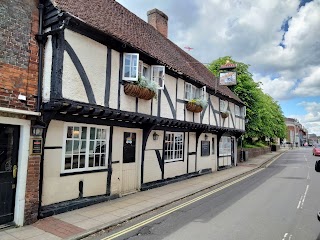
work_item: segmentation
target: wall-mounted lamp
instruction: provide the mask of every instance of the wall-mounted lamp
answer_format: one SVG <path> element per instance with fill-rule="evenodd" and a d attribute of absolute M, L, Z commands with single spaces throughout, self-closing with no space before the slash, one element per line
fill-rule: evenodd
<path fill-rule="evenodd" d="M 153 140 L 158 140 L 159 136 L 155 131 L 153 134 Z"/>
<path fill-rule="evenodd" d="M 43 131 L 46 127 L 45 128 L 45 123 L 39 121 L 35 121 L 31 127 L 31 131 L 33 136 L 41 137 L 43 133 Z"/>
<path fill-rule="evenodd" d="M 204 135 L 206 142 L 208 139 L 208 135 L 206 133 L 205 136 Z"/>

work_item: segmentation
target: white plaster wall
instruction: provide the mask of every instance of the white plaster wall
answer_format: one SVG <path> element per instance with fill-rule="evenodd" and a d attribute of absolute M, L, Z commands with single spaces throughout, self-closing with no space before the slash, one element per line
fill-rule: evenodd
<path fill-rule="evenodd" d="M 120 187 L 121 167 L 120 163 L 113 163 L 112 166 L 112 170 L 111 185 L 111 195 L 118 194 L 120 194 L 121 189 Z"/>
<path fill-rule="evenodd" d="M 164 166 L 164 179 L 182 175 L 187 173 L 187 163 L 186 159 L 183 161 L 177 162 L 173 162 L 165 163 Z"/>
<path fill-rule="evenodd" d="M 138 97 L 138 112 L 141 113 L 149 115 L 153 114 L 151 112 L 151 105 L 153 100 L 151 99 L 152 100 L 148 100 L 140 99 Z"/>
<path fill-rule="evenodd" d="M 194 159 L 196 159 L 196 155 L 190 155 L 189 157 L 188 172 L 189 173 L 195 172 L 196 171 L 195 167 L 196 168 L 195 164 L 196 160 Z"/>
<path fill-rule="evenodd" d="M 110 92 L 109 107 L 115 109 L 117 109 L 118 105 L 118 96 L 119 78 L 119 71 L 120 67 L 119 63 L 120 59 L 120 53 L 114 50 L 112 50 L 111 53 L 111 73 L 110 88 Z"/>
<path fill-rule="evenodd" d="M 176 79 L 166 74 L 165 79 L 165 85 L 167 89 L 172 102 L 175 109 L 176 95 Z M 173 118 L 173 115 L 170 107 L 169 102 L 166 96 L 162 90 L 161 97 L 161 104 L 160 109 L 161 107 L 161 112 L 160 116 L 166 118 Z"/>
<path fill-rule="evenodd" d="M 151 101 L 152 107 L 152 115 L 154 116 L 158 116 L 158 105 L 159 103 L 158 98 L 159 97 L 155 98 Z M 159 90 L 158 93 L 157 97 L 158 96 L 160 91 L 161 91 L 163 90 Z"/>
<path fill-rule="evenodd" d="M 212 155 L 212 135 L 207 133 L 205 134 L 201 134 L 199 138 L 198 144 L 197 161 L 197 171 L 202 169 L 211 168 L 212 170 L 214 163 L 214 158 Z M 201 156 L 201 141 L 205 141 L 205 135 L 209 136 L 208 137 L 207 141 L 210 141 L 210 155 L 208 156 Z"/>
<path fill-rule="evenodd" d="M 184 100 L 185 96 L 185 81 L 179 78 L 178 79 L 178 85 L 177 98 L 181 100 Z"/>
<path fill-rule="evenodd" d="M 83 84 L 81 78 L 72 61 L 68 54 L 64 51 L 64 63 L 62 81 L 62 95 L 64 98 L 82 102 L 89 103 L 88 98 Z"/>
<path fill-rule="evenodd" d="M 220 114 L 215 113 L 211 108 L 210 111 L 210 125 L 217 126 L 219 126 L 220 122 L 219 123 Z M 210 95 L 211 102 L 213 106 L 214 110 L 215 110 L 219 111 L 218 98 L 212 95 Z"/>
<path fill-rule="evenodd" d="M 201 120 L 200 115 L 201 117 L 201 112 L 199 113 L 194 113 L 194 122 L 196 123 L 200 123 L 200 118 Z"/>
<path fill-rule="evenodd" d="M 106 81 L 106 75 L 107 47 L 91 39 L 67 29 L 65 31 L 65 38 L 71 46 L 77 55 L 87 75 L 91 85 L 96 101 L 97 105 L 104 106 L 104 102 Z M 84 87 L 80 78 L 80 83 L 79 81 L 79 77 L 75 76 L 75 68 L 70 66 L 74 64 L 70 60 L 70 58 L 66 59 L 67 54 L 65 50 L 64 58 L 65 56 L 63 71 L 63 95 L 65 98 L 79 101 L 83 101 L 83 97 L 87 95 L 86 94 L 83 96 Z"/>
<path fill-rule="evenodd" d="M 231 115 L 230 117 L 229 115 L 230 120 L 229 118 L 230 122 L 229 120 L 229 127 L 232 128 L 236 128 L 235 123 L 236 125 L 235 111 L 235 107 L 234 103 L 230 102 L 229 103 L 230 115 Z M 231 119 L 231 116 L 232 116 L 233 117 Z M 232 123 L 232 119 L 233 118 L 233 121 Z"/>
<path fill-rule="evenodd" d="M 185 106 L 184 105 L 186 119 L 185 120 L 189 122 L 193 122 L 193 117 L 194 113 L 190 111 L 187 110 Z"/>
<path fill-rule="evenodd" d="M 49 35 L 47 39 L 47 40 L 44 51 L 44 59 L 43 76 L 43 80 L 42 89 L 43 93 L 42 94 L 42 98 L 44 102 L 48 102 L 50 99 L 51 78 L 52 58 L 52 36 Z"/>
<path fill-rule="evenodd" d="M 182 103 L 178 102 L 177 105 L 177 119 L 183 121 L 184 121 L 184 112 L 186 111 L 185 107 L 185 103 Z"/>
<path fill-rule="evenodd" d="M 153 149 L 158 149 L 162 151 L 163 147 L 163 144 L 164 132 L 159 130 L 153 130 L 155 131 L 151 131 L 148 140 L 147 138 L 146 150 L 151 150 L 149 149 L 155 150 Z M 155 133 L 159 135 L 158 140 L 153 140 L 153 134 Z"/>
<path fill-rule="evenodd" d="M 156 152 L 153 150 L 147 150 L 145 151 L 144 170 L 144 180 L 143 178 L 144 183 L 152 182 L 153 181 L 160 180 L 162 175 L 160 167 L 157 159 Z M 160 151 L 160 154 L 162 158 L 162 151 Z"/>
<path fill-rule="evenodd" d="M 196 134 L 194 133 L 189 133 L 189 153 L 192 152 L 196 152 Z M 189 155 L 189 159 L 188 172 L 191 173 L 189 172 L 194 172 L 196 171 L 195 167 L 195 163 L 196 155 Z"/>
<path fill-rule="evenodd" d="M 210 107 L 208 104 L 205 110 L 202 122 L 204 124 L 209 124 L 209 111 Z"/>
<path fill-rule="evenodd" d="M 106 194 L 106 186 L 107 172 L 103 172 L 66 176 L 60 177 L 63 153 L 61 149 L 44 149 L 44 170 L 43 189 L 42 196 L 43 206 L 77 198 L 79 194 L 79 181 L 83 181 L 84 184 L 83 195 L 85 197 Z M 52 121 L 49 126 L 47 134 L 47 140 L 44 147 L 57 146 L 63 146 L 64 121 Z"/>
<path fill-rule="evenodd" d="M 124 111 L 136 112 L 136 98 L 131 96 L 126 95 L 124 92 L 124 86 L 122 85 L 120 85 L 120 109 Z"/>

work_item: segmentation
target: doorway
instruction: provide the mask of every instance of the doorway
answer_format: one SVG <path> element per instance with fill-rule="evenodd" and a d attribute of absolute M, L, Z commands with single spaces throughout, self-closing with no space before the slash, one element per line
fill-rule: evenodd
<path fill-rule="evenodd" d="M 122 164 L 122 176 L 121 191 L 122 195 L 124 195 L 132 193 L 138 191 L 138 169 L 139 155 L 140 157 L 139 152 L 137 148 L 138 143 L 137 140 L 137 132 L 132 132 L 134 131 L 129 132 L 125 131 L 124 133 L 123 131 L 123 146 L 122 153 L 123 151 Z"/>
<path fill-rule="evenodd" d="M 15 196 L 16 192 L 18 157 L 19 146 L 20 128 L 19 126 L 0 124 L 0 224 L 3 224 L 11 222 L 14 220 Z"/>

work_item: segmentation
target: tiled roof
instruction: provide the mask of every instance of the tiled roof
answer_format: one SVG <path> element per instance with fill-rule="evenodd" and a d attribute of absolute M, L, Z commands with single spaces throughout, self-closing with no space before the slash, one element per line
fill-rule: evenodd
<path fill-rule="evenodd" d="M 51 0 L 54 6 L 60 10 L 66 12 L 87 24 L 109 35 L 128 43 L 135 48 L 158 60 L 163 64 L 171 68 L 188 76 L 192 79 L 202 83 L 213 89 L 218 88 L 215 90 L 223 95 L 241 102 L 241 101 L 228 87 L 216 85 L 217 78 L 202 64 L 161 34 L 153 27 L 141 19 L 114 0 L 63 0 Z"/>

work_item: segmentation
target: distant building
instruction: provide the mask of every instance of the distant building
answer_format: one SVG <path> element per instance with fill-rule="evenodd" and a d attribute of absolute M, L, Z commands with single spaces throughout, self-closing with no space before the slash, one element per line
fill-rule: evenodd
<path fill-rule="evenodd" d="M 314 143 L 319 143 L 319 136 L 318 138 L 316 134 L 308 134 L 308 144 L 311 145 L 316 144 Z"/>
<path fill-rule="evenodd" d="M 287 128 L 287 136 L 285 140 L 286 143 L 294 143 L 295 146 L 301 146 L 306 142 L 308 142 L 308 132 L 306 128 L 296 119 L 292 118 L 286 118 L 285 121 Z"/>

